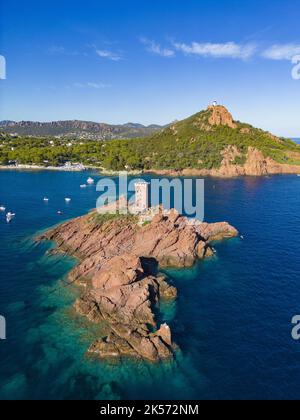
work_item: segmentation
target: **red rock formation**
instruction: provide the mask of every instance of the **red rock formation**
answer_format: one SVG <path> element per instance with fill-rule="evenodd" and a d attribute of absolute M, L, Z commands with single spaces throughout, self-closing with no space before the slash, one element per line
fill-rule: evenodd
<path fill-rule="evenodd" d="M 171 332 L 168 326 L 164 324 L 158 328 L 153 309 L 161 299 L 175 299 L 177 294 L 176 289 L 168 284 L 165 278 L 156 274 L 152 267 L 154 263 L 166 266 L 184 267 L 193 265 L 196 260 L 212 254 L 208 243 L 213 240 L 236 236 L 238 231 L 226 223 L 192 223 L 173 209 L 168 215 L 163 212 L 157 214 L 149 225 L 140 227 L 131 219 L 121 217 L 98 226 L 93 223 L 94 214 L 90 214 L 65 223 L 42 235 L 39 239 L 48 239 L 56 241 L 58 248 L 79 258 L 79 264 L 70 275 L 70 280 L 84 282 L 86 289 L 84 295 L 76 301 L 75 308 L 81 314 L 86 316 L 93 322 L 105 322 L 109 331 L 107 337 L 97 340 L 88 351 L 101 357 L 110 357 L 133 356 L 155 361 L 172 357 L 174 347 Z"/>
<path fill-rule="evenodd" d="M 111 331 L 107 338 L 98 341 L 92 345 L 89 351 L 102 357 L 129 356 L 141 357 L 152 361 L 172 357 L 172 347 L 171 334 L 166 334 L 168 327 L 162 327 L 154 333 L 150 330 L 157 327 L 153 312 L 153 305 L 157 303 L 166 290 L 171 288 L 171 286 L 166 287 L 164 279 L 151 276 L 147 276 L 143 268 L 141 259 L 131 254 L 125 254 L 108 261 L 93 279 L 91 288 L 84 296 L 77 300 L 75 306 L 78 312 L 87 316 L 92 322 L 99 322 L 103 320 L 108 322 Z M 176 296 L 175 288 L 172 296 Z"/>
<path fill-rule="evenodd" d="M 147 226 L 143 229 L 137 232 L 133 248 L 133 252 L 145 257 L 151 257 L 156 259 L 161 266 L 171 266 L 184 267 L 193 265 L 197 257 L 196 250 L 196 246 L 199 241 L 199 236 L 194 226 L 190 225 L 185 217 L 181 216 L 174 210 L 168 215 L 159 214 L 155 216 L 151 224 Z"/>
<path fill-rule="evenodd" d="M 238 234 L 237 230 L 227 222 L 220 222 L 218 223 L 201 223 L 198 227 L 198 231 L 199 233 L 206 243 L 208 242 L 216 241 L 228 238 L 236 237 Z"/>
<path fill-rule="evenodd" d="M 219 105 L 217 106 L 209 106 L 209 110 L 211 111 L 211 115 L 209 119 L 209 124 L 213 126 L 221 126 L 219 125 L 227 126 L 233 129 L 237 128 L 237 124 L 235 123 L 231 114 L 227 109 L 226 107 Z"/>
<path fill-rule="evenodd" d="M 247 152 L 245 164 L 235 164 L 236 157 L 240 157 L 241 155 L 236 146 L 227 146 L 222 153 L 223 159 L 220 167 L 213 169 L 184 169 L 180 171 L 164 170 L 160 170 L 148 171 L 153 173 L 165 176 L 201 176 L 224 177 L 228 177 L 228 178 L 240 176 L 261 176 L 279 174 L 298 174 L 300 171 L 300 165 L 281 164 L 276 162 L 269 157 L 264 157 L 263 153 L 257 149 L 252 147 L 249 147 Z"/>

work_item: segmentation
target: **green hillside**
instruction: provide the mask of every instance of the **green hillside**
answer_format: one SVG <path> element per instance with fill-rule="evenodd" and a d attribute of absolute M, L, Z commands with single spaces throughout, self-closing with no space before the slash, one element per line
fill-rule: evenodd
<path fill-rule="evenodd" d="M 265 156 L 269 156 L 279 163 L 300 164 L 300 146 L 289 140 L 273 136 L 267 132 L 239 122 L 232 122 L 237 128 L 232 128 L 225 124 L 213 125 L 209 123 L 213 111 L 208 109 L 175 124 L 148 138 L 127 142 L 116 142 L 109 147 L 109 153 L 106 157 L 104 166 L 114 169 L 120 168 L 127 164 L 133 169 L 140 167 L 147 169 L 171 169 L 180 170 L 186 168 L 210 169 L 219 167 L 222 160 L 222 151 L 229 145 L 236 146 L 241 154 L 234 163 L 239 164 L 244 163 L 249 145 L 262 151 Z"/>
<path fill-rule="evenodd" d="M 173 124 L 150 137 L 137 139 L 104 141 L 82 140 L 84 141 L 44 138 L 26 138 L 2 136 L 0 152 L 0 161 L 3 165 L 14 161 L 24 163 L 60 165 L 67 161 L 80 162 L 101 167 L 110 170 L 121 170 L 128 169 L 135 170 L 164 169 L 180 170 L 188 168 L 205 169 L 219 168 L 223 158 L 222 153 L 229 145 L 237 147 L 239 154 L 233 163 L 240 164 L 245 163 L 248 147 L 250 146 L 262 151 L 265 157 L 270 157 L 277 162 L 300 165 L 300 146 L 290 140 L 276 137 L 267 132 L 233 120 L 231 114 L 223 107 L 211 107 L 184 120 Z"/>

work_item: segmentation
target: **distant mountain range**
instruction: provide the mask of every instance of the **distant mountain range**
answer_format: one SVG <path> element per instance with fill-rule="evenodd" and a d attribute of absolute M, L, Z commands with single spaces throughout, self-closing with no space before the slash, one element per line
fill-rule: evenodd
<path fill-rule="evenodd" d="M 72 120 L 66 121 L 42 122 L 23 121 L 19 122 L 11 121 L 5 120 L 7 121 L 0 121 L 0 130 L 6 133 L 15 134 L 21 136 L 28 136 L 41 137 L 54 136 L 63 138 L 99 140 L 123 139 L 143 137 L 149 136 L 162 129 L 163 127 L 156 125 L 145 126 L 141 124 L 133 123 L 129 123 L 122 125 L 112 125 L 103 123 L 99 123 L 87 121 Z"/>

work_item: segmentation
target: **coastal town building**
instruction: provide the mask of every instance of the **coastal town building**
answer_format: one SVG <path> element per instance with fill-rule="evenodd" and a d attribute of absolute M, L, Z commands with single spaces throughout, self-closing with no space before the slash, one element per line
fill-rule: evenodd
<path fill-rule="evenodd" d="M 82 171 L 86 170 L 85 166 L 82 163 L 78 162 L 73 163 L 71 162 L 65 162 L 64 167 L 64 169 L 72 171 Z"/>

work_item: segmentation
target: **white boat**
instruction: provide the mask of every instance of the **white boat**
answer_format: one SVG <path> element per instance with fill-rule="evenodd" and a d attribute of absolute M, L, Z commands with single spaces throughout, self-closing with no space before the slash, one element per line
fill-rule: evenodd
<path fill-rule="evenodd" d="M 3 206 L 0 206 L 0 211 L 3 212 L 7 209 Z"/>
<path fill-rule="evenodd" d="M 297 174 L 298 177 L 300 177 L 300 174 Z"/>
<path fill-rule="evenodd" d="M 85 188 L 88 186 L 86 184 L 82 184 L 81 186 L 80 184 L 80 188 L 84 189 Z"/>
<path fill-rule="evenodd" d="M 8 212 L 6 215 L 6 219 L 7 223 L 10 223 L 15 216 L 15 213 Z"/>
<path fill-rule="evenodd" d="M 71 198 L 65 198 L 65 200 L 67 203 L 71 202 Z"/>
<path fill-rule="evenodd" d="M 46 197 L 44 197 L 43 200 L 44 202 L 48 202 L 50 200 Z"/>
<path fill-rule="evenodd" d="M 93 182 L 95 182 L 93 178 L 89 177 L 87 180 L 87 184 L 91 185 L 95 183 Z"/>

